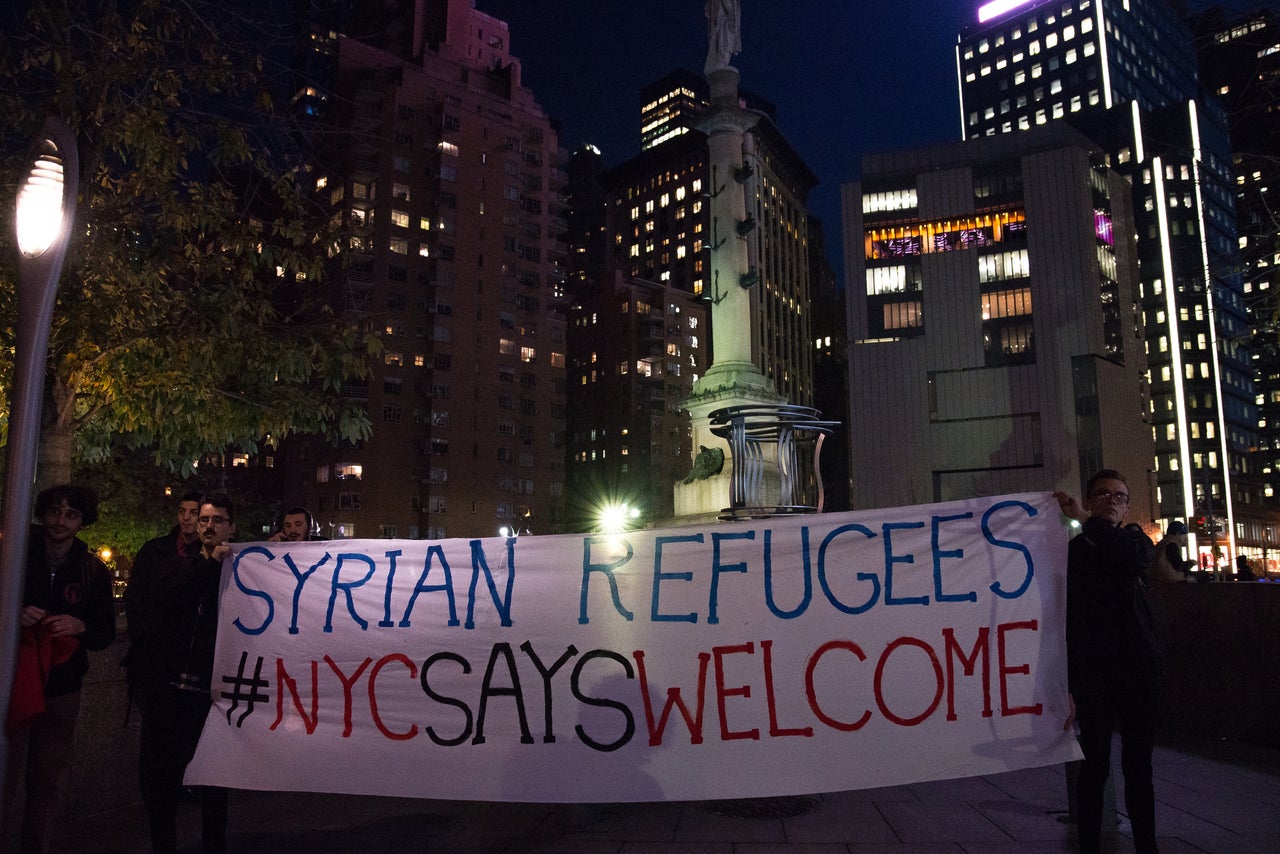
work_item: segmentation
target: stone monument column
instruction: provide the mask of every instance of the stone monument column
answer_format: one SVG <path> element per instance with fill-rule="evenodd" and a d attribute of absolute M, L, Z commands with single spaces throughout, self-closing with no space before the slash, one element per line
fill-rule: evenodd
<path fill-rule="evenodd" d="M 706 452 L 685 481 L 675 486 L 676 521 L 691 521 L 715 518 L 729 503 L 729 482 L 732 463 L 727 441 L 710 433 L 709 413 L 725 407 L 784 402 L 754 360 L 754 330 L 752 324 L 752 302 L 757 292 L 758 272 L 749 266 L 749 238 L 755 223 L 749 218 L 746 192 L 751 173 L 746 144 L 747 136 L 759 116 L 739 106 L 739 71 L 730 64 L 733 55 L 741 51 L 740 0 L 707 0 L 708 54 L 704 70 L 710 87 L 711 105 L 696 126 L 708 135 L 709 181 L 705 189 L 709 212 L 709 230 L 705 245 L 709 253 L 709 276 L 702 295 L 711 301 L 712 362 L 684 403 L 692 418 L 694 460 L 702 449 L 719 450 L 725 455 L 723 469 L 707 476 Z"/>

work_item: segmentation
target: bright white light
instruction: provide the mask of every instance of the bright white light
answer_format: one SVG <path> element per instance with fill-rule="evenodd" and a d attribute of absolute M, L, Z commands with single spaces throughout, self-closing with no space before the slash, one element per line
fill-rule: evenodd
<path fill-rule="evenodd" d="M 18 193 L 16 208 L 16 231 L 19 248 L 25 257 L 34 258 L 45 253 L 61 236 L 63 225 L 63 201 L 64 173 L 62 161 L 53 142 L 47 140 L 42 144 L 40 152 Z"/>
<path fill-rule="evenodd" d="M 600 511 L 599 521 L 601 531 L 605 533 L 617 533 L 625 530 L 627 515 L 625 505 L 608 505 Z"/>
<path fill-rule="evenodd" d="M 978 23 L 984 23 L 1028 3 L 1034 2 L 1034 0 L 994 0 L 978 8 Z"/>
<path fill-rule="evenodd" d="M 633 508 L 626 504 L 610 504 L 601 509 L 599 516 L 600 531 L 604 533 L 620 533 L 626 530 L 634 520 L 639 518 L 640 512 L 638 508 Z"/>

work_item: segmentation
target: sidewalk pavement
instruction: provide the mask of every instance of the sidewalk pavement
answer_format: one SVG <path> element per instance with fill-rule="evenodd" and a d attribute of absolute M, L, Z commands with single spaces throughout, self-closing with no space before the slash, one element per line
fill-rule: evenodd
<path fill-rule="evenodd" d="M 772 852 L 914 854 L 1036 854 L 1074 851 L 1074 828 L 1066 823 L 1066 775 L 1060 766 L 974 778 L 792 798 L 728 802 L 616 804 L 588 806 L 420 800 L 343 795 L 233 791 L 228 850 L 247 854 L 391 852 L 610 854 L 768 854 Z M 1280 752 L 1223 742 L 1202 745 L 1157 747 L 1155 764 L 1159 842 L 1162 853 L 1274 854 L 1280 850 Z M 144 815 L 136 802 L 121 807 L 68 821 L 56 841 L 57 850 L 69 852 L 147 852 Z M 199 809 L 189 805 L 179 819 L 182 851 L 199 852 Z M 1109 851 L 1132 851 L 1123 814 Z"/>
<path fill-rule="evenodd" d="M 823 854 L 1034 854 L 1075 851 L 1073 826 L 1067 823 L 1067 788 L 1064 767 L 1054 766 L 988 776 L 876 789 L 749 801 L 574 805 L 446 801 L 327 794 L 232 791 L 228 843 L 231 854 L 335 854 L 339 852 L 443 852 L 447 854 L 649 854 L 771 854 L 778 851 Z M 1158 744 L 1155 756 L 1157 826 L 1161 853 L 1275 854 L 1280 851 L 1280 751 L 1229 740 Z M 138 797 L 136 769 L 137 715 L 122 729 L 126 694 L 118 663 L 123 645 L 95 658 L 85 689 L 73 794 L 74 803 L 55 841 L 55 850 L 69 854 L 109 854 L 149 852 L 145 819 Z M 200 852 L 198 807 L 186 805 L 179 815 L 182 852 Z M 1133 851 L 1121 802 L 1118 834 L 1108 851 Z"/>

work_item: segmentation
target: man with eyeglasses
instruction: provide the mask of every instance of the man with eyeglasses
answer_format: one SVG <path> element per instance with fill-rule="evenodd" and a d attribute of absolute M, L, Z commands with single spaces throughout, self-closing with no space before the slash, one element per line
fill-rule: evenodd
<path fill-rule="evenodd" d="M 177 851 L 176 815 L 184 771 L 194 752 L 211 703 L 212 668 L 217 622 L 218 590 L 223 559 L 230 554 L 229 541 L 235 530 L 232 504 L 224 494 L 204 497 L 194 523 L 199 545 L 150 579 L 151 592 L 144 607 L 129 611 L 131 635 L 136 619 L 141 627 L 130 653 L 147 662 L 146 670 L 131 678 L 141 716 L 141 740 L 139 752 L 139 778 L 154 854 L 170 854 Z M 226 851 L 227 790 L 202 786 L 195 790 L 202 810 L 202 850 L 208 854 Z"/>
<path fill-rule="evenodd" d="M 1068 656 L 1068 680 L 1073 712 L 1065 726 L 1077 723 L 1084 758 L 1077 783 L 1077 825 L 1080 851 L 1089 854 L 1100 851 L 1104 789 L 1110 768 L 1110 751 L 1113 732 L 1120 731 L 1125 802 L 1132 828 L 1135 850 L 1141 854 L 1156 852 L 1152 763 L 1161 651 L 1147 587 L 1153 552 L 1149 538 L 1121 526 L 1129 510 L 1129 489 L 1123 476 L 1113 469 L 1103 469 L 1087 481 L 1083 508 L 1066 493 L 1056 493 L 1063 513 L 1082 522 L 1082 531 L 1069 543 L 1068 560 L 1066 637 Z"/>

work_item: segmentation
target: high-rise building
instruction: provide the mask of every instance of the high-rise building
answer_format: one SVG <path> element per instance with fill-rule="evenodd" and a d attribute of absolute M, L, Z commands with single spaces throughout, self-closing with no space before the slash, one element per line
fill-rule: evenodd
<path fill-rule="evenodd" d="M 826 238 L 821 219 L 810 217 L 811 310 L 814 357 L 814 405 L 826 418 L 840 423 L 829 438 L 824 438 L 820 453 L 819 471 L 823 484 L 823 506 L 826 511 L 838 512 L 850 509 L 850 482 L 848 424 L 842 422 L 849 409 L 848 329 L 846 322 L 846 293 L 837 285 L 836 274 L 826 256 Z"/>
<path fill-rule="evenodd" d="M 1267 9 L 1240 16 L 1211 9 L 1194 18 L 1203 84 L 1225 105 L 1230 128 L 1241 267 L 1244 274 L 1243 294 L 1251 319 L 1249 349 L 1254 361 L 1259 440 L 1253 460 L 1262 485 L 1262 504 L 1269 512 L 1267 516 L 1245 519 L 1244 553 L 1275 568 L 1280 529 L 1275 509 L 1280 508 L 1280 282 L 1274 273 L 1280 260 L 1280 215 L 1271 196 L 1280 185 L 1280 166 L 1275 157 L 1280 141 L 1280 18 Z"/>
<path fill-rule="evenodd" d="M 586 144 L 579 147 L 570 157 L 566 190 L 567 222 L 566 240 L 569 248 L 569 260 L 566 287 L 571 297 L 586 296 L 604 280 L 617 265 L 612 262 L 612 253 L 609 247 L 608 222 L 607 218 L 609 207 L 602 177 L 605 170 L 602 153 L 594 145 Z"/>
<path fill-rule="evenodd" d="M 677 70 L 645 86 L 641 91 L 641 150 L 649 150 L 677 137 L 698 129 L 698 119 L 709 109 L 709 88 L 705 77 L 684 69 Z M 739 106 L 761 113 L 776 123 L 776 106 L 770 101 L 747 90 L 739 90 Z"/>
<path fill-rule="evenodd" d="M 476 10 L 470 0 L 426 0 L 389 16 L 383 3 L 359 4 L 349 20 L 359 22 L 365 36 L 323 38 L 335 64 L 330 90 L 307 96 L 323 118 L 317 144 L 316 191 L 350 232 L 340 248 L 334 299 L 355 333 L 378 341 L 377 363 L 367 381 L 343 389 L 367 403 L 373 435 L 361 443 L 336 448 L 314 438 L 288 446 L 286 500 L 311 507 L 325 536 L 420 537 L 494 536 L 501 530 L 552 532 L 563 526 L 566 340 L 563 191 L 565 157 L 552 124 L 522 82 L 520 62 L 510 54 L 508 24 Z"/>
<path fill-rule="evenodd" d="M 641 153 L 618 166 L 602 171 L 602 155 L 589 146 L 575 153 L 571 166 L 570 199 L 571 288 L 574 300 L 570 339 L 572 429 L 569 436 L 571 493 L 583 498 L 578 523 L 602 499 L 616 494 L 643 507 L 645 523 L 672 516 L 672 485 L 689 473 L 691 455 L 690 418 L 684 408 L 694 381 L 708 369 L 711 351 L 710 304 L 740 283 L 713 282 L 708 257 L 713 242 L 740 238 L 748 243 L 752 271 L 748 284 L 754 294 L 750 328 L 726 333 L 750 336 L 756 361 L 781 394 L 798 403 L 811 404 L 814 392 L 810 291 L 811 264 L 810 227 L 804 200 L 817 181 L 775 126 L 773 104 L 746 93 L 739 101 L 756 116 L 746 168 L 733 175 L 711 175 L 707 137 L 697 123 L 709 108 L 710 92 L 705 78 L 679 70 L 646 87 L 641 94 Z M 748 223 L 713 223 L 709 198 L 726 180 L 748 186 Z M 642 303 L 647 313 L 636 314 L 634 306 Z"/>
<path fill-rule="evenodd" d="M 1093 143 L 1062 123 L 1022 133 L 865 157 L 861 182 L 845 186 L 843 196 L 848 300 L 851 462 L 853 507 L 887 507 L 1003 493 L 1060 489 L 1078 493 L 1084 478 L 1104 465 L 1127 471 L 1137 521 L 1155 518 L 1154 484 L 1147 474 L 1152 453 L 1144 373 L 1145 359 L 1135 320 L 1137 261 L 1128 181 L 1106 166 L 1106 155 Z"/>
<path fill-rule="evenodd" d="M 599 513 L 606 505 L 627 506 L 640 512 L 634 523 L 647 525 L 672 517 L 674 483 L 688 474 L 691 440 L 690 417 L 681 407 L 696 377 L 705 370 L 710 351 L 706 306 L 690 289 L 686 275 L 693 266 L 673 264 L 661 280 L 654 269 L 638 269 L 619 248 L 611 223 L 615 212 L 600 151 L 585 145 L 570 159 L 568 201 L 570 264 L 568 286 L 573 299 L 569 330 L 569 405 L 572 416 L 567 437 L 568 522 L 573 531 L 599 528 Z M 691 255 L 704 227 L 696 214 L 703 203 L 700 165 L 706 158 L 694 145 L 688 160 L 661 174 L 661 191 L 652 199 L 654 228 L 665 233 L 664 255 L 682 260 Z M 667 146 L 686 151 L 690 137 L 670 140 Z"/>
<path fill-rule="evenodd" d="M 794 403 L 809 405 L 813 400 L 807 196 L 818 181 L 778 129 L 772 104 L 754 95 L 743 94 L 740 104 L 758 117 L 748 134 L 747 165 L 734 175 L 711 175 L 706 137 L 697 124 L 710 105 L 710 90 L 705 78 L 680 70 L 646 87 L 641 97 L 642 153 L 603 176 L 611 202 L 610 228 L 616 261 L 632 276 L 671 285 L 714 302 L 724 289 L 740 283 L 711 282 L 707 254 L 712 241 L 742 238 L 747 241 L 752 287 L 758 288 L 752 307 L 751 340 L 757 366 L 783 397 Z M 712 223 L 706 198 L 726 180 L 747 185 L 747 223 Z"/>
<path fill-rule="evenodd" d="M 961 33 L 957 48 L 962 130 L 966 140 L 1015 133 L 1065 119 L 1102 146 L 1114 166 L 1132 179 L 1141 278 L 1137 293 L 1148 358 L 1155 454 L 1148 468 L 1154 472 L 1160 517 L 1168 519 L 1207 515 L 1233 520 L 1224 537 L 1232 543 L 1247 533 L 1246 521 L 1260 492 L 1249 456 L 1256 439 L 1256 417 L 1251 362 L 1245 347 L 1248 324 L 1237 267 L 1229 148 L 1225 117 L 1218 103 L 1199 87 L 1192 33 L 1165 0 L 1003 0 L 980 7 L 977 24 Z"/>
<path fill-rule="evenodd" d="M 570 312 L 571 359 L 568 373 L 571 425 L 567 515 L 571 530 L 593 530 L 604 507 L 625 505 L 638 511 L 644 524 L 672 517 L 674 484 L 687 475 L 691 458 L 689 417 L 680 408 L 692 389 L 697 361 L 703 355 L 707 324 L 706 303 L 672 286 L 630 278 L 615 270 L 610 281 L 599 282 L 574 303 Z"/>

